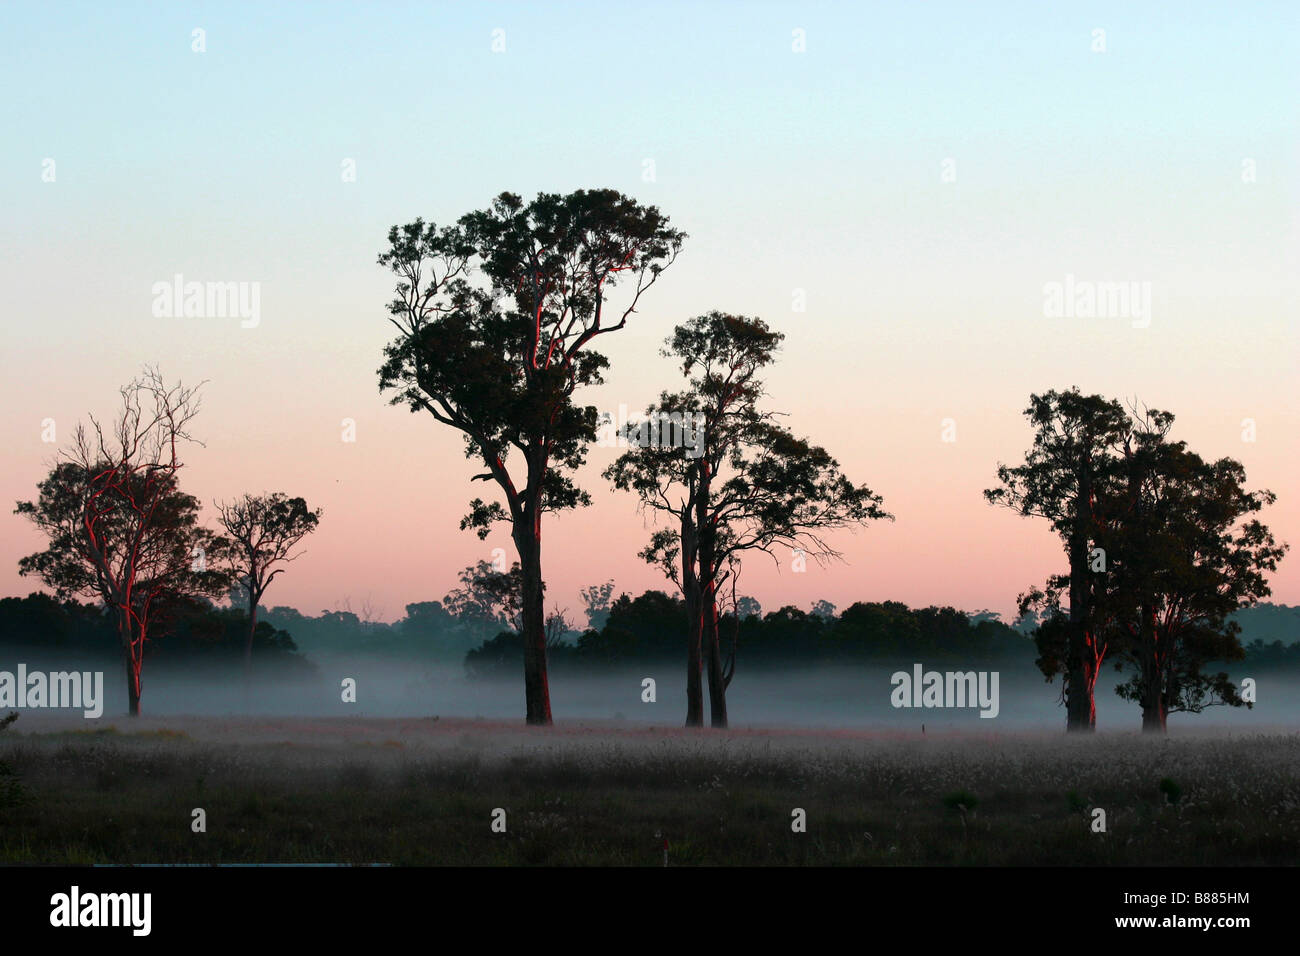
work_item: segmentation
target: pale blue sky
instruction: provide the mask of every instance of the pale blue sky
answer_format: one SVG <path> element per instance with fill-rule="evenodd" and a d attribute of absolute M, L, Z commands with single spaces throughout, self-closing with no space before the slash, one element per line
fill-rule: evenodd
<path fill-rule="evenodd" d="M 4 500 L 29 496 L 52 449 L 38 440 L 44 417 L 70 426 L 90 411 L 106 412 L 117 387 L 149 360 L 171 377 L 212 381 L 188 482 L 204 500 L 272 486 L 316 497 L 329 515 L 302 573 L 285 576 L 276 600 L 314 610 L 371 592 L 390 618 L 408 601 L 440 596 L 483 547 L 454 526 L 472 489 L 454 435 L 385 405 L 375 386 L 391 280 L 374 262 L 389 226 L 421 216 L 447 222 L 500 193 L 613 186 L 661 207 L 691 238 L 627 332 L 611 337 L 609 383 L 591 400 L 640 408 L 674 380 L 656 350 L 675 322 L 714 308 L 762 316 L 788 335 L 784 357 L 768 378 L 774 404 L 883 495 L 899 522 L 842 541 L 851 565 L 817 579 L 755 570 L 748 581 L 765 606 L 867 597 L 1005 608 L 1060 562 L 1047 530 L 988 510 L 978 492 L 1028 444 L 1020 415 L 1030 391 L 1073 385 L 1169 407 L 1202 453 L 1242 457 L 1252 480 L 1282 495 L 1272 521 L 1281 536 L 1300 545 L 1300 471 L 1295 465 L 1300 141 L 1300 4 L 458 3 L 407 4 L 0 4 L 0 283 L 5 293 Z M 559 593 L 591 583 L 564 550 L 595 556 L 629 590 L 661 583 L 633 557 L 645 534 L 630 501 L 606 492 L 591 458 L 598 506 L 547 531 Z M 1041 287 L 1066 276 L 1152 282 L 1156 309 L 1152 327 L 1044 319 Z M 262 282 L 262 325 L 151 318 L 149 287 L 179 272 L 193 279 Z M 22 521 L 0 513 L 0 592 L 26 593 L 12 565 L 37 542 Z M 1299 556 L 1278 575 L 1278 598 L 1300 603 Z M 341 417 L 358 420 L 357 446 L 339 444 Z M 956 446 L 937 442 L 943 417 L 959 422 Z M 1242 418 L 1259 420 L 1258 443 L 1239 441 Z M 341 162 L 356 160 L 357 182 L 342 182 Z M 205 29 L 206 53 L 191 51 L 193 29 Z M 807 312 L 792 310 L 792 290 L 805 290 Z M 805 30 L 806 53 L 792 52 L 793 30 Z M 41 181 L 44 159 L 56 161 L 56 182 Z M 1105 29 L 1106 53 L 1092 52 L 1095 28 Z M 505 30 L 505 52 L 492 52 L 493 30 Z M 955 161 L 956 182 L 941 181 L 944 160 Z"/>

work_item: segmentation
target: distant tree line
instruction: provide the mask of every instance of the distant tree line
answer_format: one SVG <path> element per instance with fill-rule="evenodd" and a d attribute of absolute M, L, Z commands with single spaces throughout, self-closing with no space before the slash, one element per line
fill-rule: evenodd
<path fill-rule="evenodd" d="M 976 619 L 951 607 L 912 609 L 898 602 L 856 603 L 836 617 L 830 604 L 822 601 L 813 613 L 789 606 L 762 615 L 751 600 L 748 614 L 725 613 L 717 621 L 721 638 L 739 648 L 747 667 L 955 660 L 1032 661 L 1033 643 L 1028 636 L 999 621 Z M 569 640 L 552 642 L 547 651 L 556 667 L 600 668 L 615 665 L 675 662 L 681 657 L 681 636 L 692 614 L 686 600 L 655 589 L 634 598 L 624 593 L 601 615 L 599 627 L 589 627 Z M 514 673 L 520 660 L 519 643 L 515 634 L 504 632 L 466 655 L 466 668 L 472 677 Z"/>
<path fill-rule="evenodd" d="M 39 654 L 45 659 L 96 660 L 107 663 L 121 657 L 120 639 L 115 612 L 105 606 L 71 599 L 59 600 L 47 594 L 34 593 L 24 598 L 0 598 L 0 642 L 8 655 Z M 238 665 L 245 657 L 249 627 L 248 616 L 242 609 L 219 607 L 206 600 L 186 599 L 161 605 L 157 613 L 161 639 L 147 642 L 143 659 L 195 668 Z M 253 631 L 252 652 L 267 675 L 281 680 L 316 675 L 317 667 L 303 655 L 288 633 L 263 620 Z"/>
<path fill-rule="evenodd" d="M 856 602 L 839 614 L 831 603 L 819 600 L 809 612 L 789 605 L 764 614 L 752 598 L 741 598 L 743 616 L 725 615 L 719 624 L 724 635 L 734 634 L 748 667 L 881 664 L 986 662 L 998 667 L 1032 663 L 1036 651 L 1032 620 L 1008 625 L 987 612 L 969 613 L 949 607 L 910 608 L 899 602 Z M 392 623 L 375 622 L 349 610 L 327 610 L 312 616 L 288 607 L 260 608 L 252 651 L 259 669 L 280 680 L 317 674 L 316 661 L 331 657 L 385 657 L 464 665 L 466 675 L 475 678 L 515 675 L 523 657 L 518 631 L 506 629 L 483 594 L 466 585 L 441 600 L 411 603 L 402 618 Z M 676 662 L 680 657 L 680 636 L 688 612 L 683 598 L 657 590 L 610 599 L 612 582 L 583 590 L 585 595 L 600 595 L 586 607 L 587 628 L 579 630 L 554 613 L 549 653 L 558 667 L 594 670 L 630 664 Z M 0 644 L 6 654 L 39 653 L 46 657 L 110 660 L 120 652 L 113 615 L 102 606 L 35 593 L 25 598 L 0 598 Z M 164 612 L 165 635 L 147 645 L 146 660 L 190 667 L 233 667 L 243 661 L 248 623 L 246 610 L 192 599 Z M 1236 619 L 1246 635 L 1263 635 L 1243 644 L 1242 665 L 1265 669 L 1300 667 L 1300 608 L 1263 604 L 1241 611 Z M 462 582 L 471 582 L 487 564 L 463 571 Z"/>

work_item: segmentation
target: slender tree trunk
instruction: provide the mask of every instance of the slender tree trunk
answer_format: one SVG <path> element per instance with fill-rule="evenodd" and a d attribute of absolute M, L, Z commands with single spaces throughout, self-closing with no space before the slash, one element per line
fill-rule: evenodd
<path fill-rule="evenodd" d="M 250 590 L 249 621 L 249 626 L 245 644 L 243 659 L 245 679 L 245 683 L 250 683 L 252 676 L 252 651 L 257 622 L 257 599 Z"/>
<path fill-rule="evenodd" d="M 686 676 L 687 710 L 685 727 L 702 727 L 704 723 L 703 710 L 702 603 L 699 582 L 695 569 L 698 545 L 692 519 L 684 517 L 682 522 L 681 543 L 682 584 L 687 616 L 687 672 Z"/>
<path fill-rule="evenodd" d="M 139 674 L 132 665 L 128 663 L 127 675 L 128 681 L 128 694 L 129 716 L 137 717 L 141 715 Z"/>
<path fill-rule="evenodd" d="M 685 727 L 703 727 L 703 693 L 702 672 L 703 668 L 702 647 L 702 612 L 698 588 L 692 587 L 686 594 L 686 605 L 688 621 L 687 650 L 687 711 Z"/>
<path fill-rule="evenodd" d="M 128 697 L 128 714 L 133 717 L 140 717 L 141 680 L 143 641 L 140 646 L 140 652 L 137 656 L 132 639 L 133 633 L 130 618 L 124 611 L 119 613 L 119 627 L 123 645 Z"/>
<path fill-rule="evenodd" d="M 126 664 L 129 716 L 136 717 L 140 716 L 140 669 L 128 650 Z"/>
<path fill-rule="evenodd" d="M 1089 467 L 1085 465 L 1080 472 L 1075 521 L 1069 544 L 1069 566 L 1070 620 L 1066 683 L 1067 732 L 1095 732 L 1095 688 L 1098 660 L 1092 631 L 1088 550 L 1088 536 L 1091 525 L 1091 479 Z"/>
<path fill-rule="evenodd" d="M 543 585 L 540 560 L 540 530 L 538 518 L 516 526 L 514 537 L 520 560 L 522 584 L 521 609 L 526 701 L 526 722 L 530 725 L 548 726 L 552 724 L 547 671 Z"/>
<path fill-rule="evenodd" d="M 703 668 L 702 645 L 702 614 L 697 600 L 688 612 L 690 619 L 690 632 L 688 636 L 687 675 L 687 713 L 685 727 L 703 727 L 703 687 L 702 674 Z"/>
<path fill-rule="evenodd" d="M 243 709 L 245 713 L 251 712 L 253 702 L 252 679 L 252 650 L 254 637 L 256 629 L 256 618 L 258 598 L 250 587 L 249 626 L 246 638 L 243 657 L 243 665 L 244 675 L 242 692 L 243 702 Z"/>
<path fill-rule="evenodd" d="M 715 545 L 716 541 L 711 512 L 711 482 L 713 475 L 713 466 L 707 454 L 699 459 L 699 480 L 695 503 L 695 524 L 698 536 L 698 572 L 704 664 L 707 670 L 711 718 L 711 727 L 727 728 L 727 713 L 717 625 L 717 577 Z"/>
<path fill-rule="evenodd" d="M 727 728 L 728 722 L 726 699 L 726 685 L 722 663 L 715 585 L 711 584 L 706 590 L 702 610 L 703 625 L 707 655 L 708 680 L 711 716 L 711 726 L 718 728 Z"/>

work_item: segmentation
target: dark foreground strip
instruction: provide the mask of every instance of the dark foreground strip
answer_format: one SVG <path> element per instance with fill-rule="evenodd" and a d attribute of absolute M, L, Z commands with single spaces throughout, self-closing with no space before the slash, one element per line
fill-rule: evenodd
<path fill-rule="evenodd" d="M 1232 946 L 1254 931 L 1294 929 L 1296 869 L 1257 868 L 1043 869 L 871 868 L 847 869 L 515 869 L 408 868 L 338 865 L 64 867 L 0 867 L 0 914 L 9 939 L 76 936 L 90 946 L 116 939 L 129 947 L 153 941 L 219 943 L 282 940 L 304 943 L 380 942 L 398 937 L 419 938 L 432 947 L 468 934 L 479 943 L 497 948 L 510 939 L 611 951 L 670 945 L 689 927 L 725 935 L 730 952 L 744 939 L 771 946 L 771 932 L 792 933 L 812 943 L 833 930 L 846 930 L 864 944 L 888 927 L 917 934 L 929 945 L 949 939 L 963 944 L 1042 940 L 1045 932 L 1084 941 L 1122 934 L 1196 935 Z"/>

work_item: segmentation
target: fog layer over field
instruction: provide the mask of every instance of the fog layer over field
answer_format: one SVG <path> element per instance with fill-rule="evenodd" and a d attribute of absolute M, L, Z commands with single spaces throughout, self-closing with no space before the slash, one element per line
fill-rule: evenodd
<path fill-rule="evenodd" d="M 459 663 L 318 657 L 319 679 L 256 679 L 251 694 L 246 693 L 239 669 L 211 668 L 200 678 L 190 670 L 159 664 L 144 669 L 142 709 L 145 716 L 231 715 L 484 718 L 490 720 L 524 720 L 523 676 L 470 680 Z M 997 717 L 981 719 L 978 708 L 893 707 L 893 673 L 913 671 L 910 665 L 739 670 L 727 696 L 732 727 L 916 728 L 986 732 L 1064 729 L 1065 713 L 1059 702 L 1060 682 L 1049 683 L 1029 664 L 922 664 L 928 670 L 986 671 L 997 674 Z M 636 725 L 681 726 L 686 710 L 683 665 L 666 663 L 582 673 L 552 671 L 550 683 L 554 719 L 623 720 Z M 1171 714 L 1170 728 L 1203 729 L 1212 726 L 1255 728 L 1300 725 L 1300 676 L 1292 671 L 1267 671 L 1256 674 L 1233 670 L 1233 680 L 1254 676 L 1259 700 L 1253 709 L 1216 706 L 1199 715 Z M 117 718 L 127 711 L 125 680 L 120 663 L 46 658 L 34 654 L 0 660 L 0 670 L 15 672 L 20 661 L 31 670 L 104 670 L 103 718 Z M 1122 677 L 1110 669 L 1102 675 L 1097 692 L 1099 730 L 1132 730 L 1140 727 L 1140 710 L 1113 692 Z M 356 681 L 356 703 L 343 702 L 343 680 Z M 643 701 L 643 680 L 654 679 L 655 702 Z"/>

